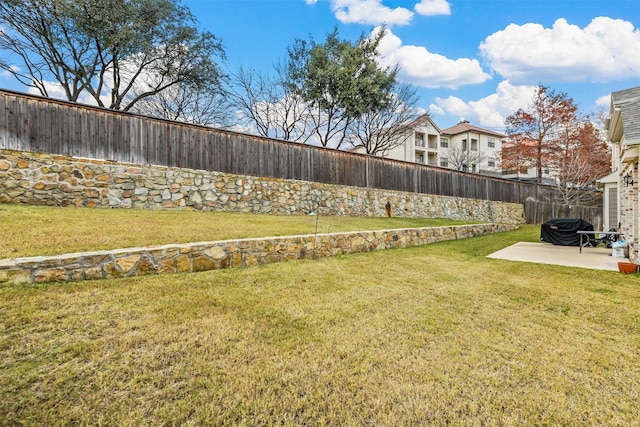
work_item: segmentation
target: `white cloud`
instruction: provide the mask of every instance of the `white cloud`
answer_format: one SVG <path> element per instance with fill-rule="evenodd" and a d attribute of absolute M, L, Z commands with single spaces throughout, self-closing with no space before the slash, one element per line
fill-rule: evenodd
<path fill-rule="evenodd" d="M 607 94 L 596 99 L 595 104 L 596 106 L 600 108 L 609 109 L 611 104 L 611 94 Z"/>
<path fill-rule="evenodd" d="M 446 113 L 443 108 L 435 104 L 431 104 L 428 108 L 428 112 L 431 116 L 436 115 L 445 115 Z"/>
<path fill-rule="evenodd" d="M 7 78 L 14 78 L 14 73 L 11 72 L 7 70 L 1 69 L 0 72 L 0 77 Z M 19 67 L 15 65 L 10 65 L 9 68 L 10 68 L 16 73 L 21 71 L 20 67 Z"/>
<path fill-rule="evenodd" d="M 343 23 L 355 23 L 369 25 L 378 25 L 382 24 L 393 25 L 405 25 L 409 24 L 413 16 L 413 12 L 403 7 L 399 7 L 392 9 L 382 4 L 382 0 L 331 0 L 331 7 L 337 19 Z"/>
<path fill-rule="evenodd" d="M 50 81 L 44 80 L 42 83 L 47 92 L 47 97 L 62 100 L 68 100 L 68 98 L 65 90 L 59 82 L 55 81 Z M 95 99 L 87 92 L 85 91 L 80 94 L 77 103 L 94 106 L 98 105 Z M 39 90 L 32 87 L 27 88 L 27 93 L 39 96 L 42 96 Z M 108 104 L 108 98 L 106 95 L 100 97 Z"/>
<path fill-rule="evenodd" d="M 488 36 L 480 46 L 481 53 L 493 70 L 514 82 L 528 83 L 549 82 L 565 82 L 588 81 L 599 82 L 640 77 L 640 30 L 634 29 L 633 24 L 627 21 L 605 17 L 596 17 L 583 29 L 562 19 L 557 19 L 551 28 L 545 28 L 539 24 L 509 25 L 505 29 Z"/>
<path fill-rule="evenodd" d="M 470 101 L 466 102 L 458 97 L 452 96 L 445 98 L 436 98 L 434 103 L 429 109 L 432 114 L 450 114 L 461 118 L 465 118 L 476 123 L 480 126 L 497 129 L 503 129 L 505 118 L 521 108 L 526 109 L 529 105 L 533 96 L 537 86 L 519 85 L 513 85 L 507 80 L 498 83 L 495 93 L 475 101 Z"/>
<path fill-rule="evenodd" d="M 414 8 L 417 13 L 421 15 L 427 16 L 444 15 L 450 15 L 451 13 L 450 4 L 445 0 L 421 0 L 420 3 L 417 3 Z"/>
<path fill-rule="evenodd" d="M 309 5 L 314 5 L 316 4 L 318 0 L 305 0 L 306 4 Z"/>
<path fill-rule="evenodd" d="M 400 79 L 408 81 L 413 84 L 429 88 L 449 88 L 453 89 L 466 85 L 482 83 L 491 78 L 489 74 L 485 73 L 477 60 L 466 58 L 450 59 L 442 55 L 429 52 L 424 46 L 402 45 L 402 40 L 387 29 L 387 33 L 380 43 L 378 50 L 382 57 L 380 63 L 384 66 L 400 66 Z M 380 32 L 380 28 L 375 28 L 372 33 Z"/>

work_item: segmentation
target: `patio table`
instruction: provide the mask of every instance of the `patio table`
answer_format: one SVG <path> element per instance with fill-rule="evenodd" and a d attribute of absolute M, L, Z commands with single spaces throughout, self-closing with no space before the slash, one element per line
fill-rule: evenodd
<path fill-rule="evenodd" d="M 582 248 L 586 246 L 589 242 L 589 235 L 599 235 L 603 236 L 615 235 L 622 236 L 623 234 L 617 231 L 594 231 L 580 230 L 576 233 L 580 235 L 580 253 L 582 252 Z"/>

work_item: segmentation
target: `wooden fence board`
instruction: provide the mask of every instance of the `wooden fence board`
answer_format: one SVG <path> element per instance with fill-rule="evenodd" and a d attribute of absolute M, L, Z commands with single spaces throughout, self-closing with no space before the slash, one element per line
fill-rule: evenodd
<path fill-rule="evenodd" d="M 573 218 L 582 219 L 592 224 L 596 230 L 602 230 L 603 222 L 602 208 L 595 206 L 574 206 L 543 202 L 532 200 L 528 200 L 524 202 L 525 217 L 528 224 L 542 224 L 554 218 Z"/>

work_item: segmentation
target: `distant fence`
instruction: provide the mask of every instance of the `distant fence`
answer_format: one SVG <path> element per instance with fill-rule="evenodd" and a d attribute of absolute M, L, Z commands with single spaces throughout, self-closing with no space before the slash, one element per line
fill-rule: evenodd
<path fill-rule="evenodd" d="M 553 187 L 489 177 L 442 168 L 299 144 L 99 108 L 8 91 L 0 90 L 0 148 L 145 164 L 196 169 L 262 177 L 291 179 L 332 184 L 518 203 L 523 203 L 527 198 L 551 201 L 556 191 Z"/>
<path fill-rule="evenodd" d="M 592 224 L 596 230 L 602 230 L 603 224 L 603 211 L 602 207 L 596 206 L 572 206 L 553 203 L 542 202 L 531 200 L 527 200 L 524 204 L 524 209 L 526 222 L 530 224 L 542 224 L 553 218 L 580 218 Z"/>

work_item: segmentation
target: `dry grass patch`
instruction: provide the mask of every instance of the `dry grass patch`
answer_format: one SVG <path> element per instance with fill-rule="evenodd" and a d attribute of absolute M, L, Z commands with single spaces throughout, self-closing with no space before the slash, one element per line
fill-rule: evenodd
<path fill-rule="evenodd" d="M 94 209 L 47 207 L 9 204 L 0 204 L 0 259 L 28 256 L 36 256 L 153 245 L 246 238 L 306 234 L 331 232 L 467 224 L 473 222 L 442 219 L 378 218 L 292 215 L 288 216 L 247 214 L 228 212 L 177 211 L 159 211 L 120 209 Z"/>
<path fill-rule="evenodd" d="M 516 232 L 406 249 L 200 273 L 42 286 L 6 286 L 0 289 L 0 318 L 4 319 L 0 347 L 0 424 L 53 425 L 427 425 L 631 425 L 640 418 L 637 402 L 640 392 L 640 288 L 636 277 L 611 272 L 485 259 L 486 255 L 516 241 L 536 239 L 537 227 L 524 227 Z"/>

